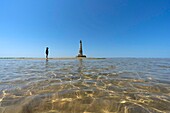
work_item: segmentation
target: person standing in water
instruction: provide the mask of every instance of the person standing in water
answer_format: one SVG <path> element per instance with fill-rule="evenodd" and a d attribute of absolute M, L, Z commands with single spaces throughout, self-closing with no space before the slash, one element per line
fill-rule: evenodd
<path fill-rule="evenodd" d="M 49 49 L 48 51 L 48 49 L 50 48 L 46 47 L 46 53 L 45 51 L 46 55 L 46 60 L 48 60 Z"/>

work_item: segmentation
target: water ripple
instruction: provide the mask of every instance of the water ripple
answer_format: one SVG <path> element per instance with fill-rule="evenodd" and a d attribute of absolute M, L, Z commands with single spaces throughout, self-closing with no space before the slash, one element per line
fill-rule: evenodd
<path fill-rule="evenodd" d="M 170 112 L 170 69 L 169 71 L 170 59 L 122 59 L 117 58 L 115 59 L 89 60 L 88 59 L 82 60 L 57 60 L 47 62 L 40 60 L 0 60 L 0 112 L 5 113 L 9 113 L 14 112 L 14 108 L 16 113 L 85 113 L 156 113 Z"/>

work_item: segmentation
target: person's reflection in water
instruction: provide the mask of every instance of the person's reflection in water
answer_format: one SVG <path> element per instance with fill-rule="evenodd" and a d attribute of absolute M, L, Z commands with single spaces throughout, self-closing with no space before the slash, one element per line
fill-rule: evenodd
<path fill-rule="evenodd" d="M 49 60 L 46 60 L 45 65 L 45 70 L 48 71 L 49 66 L 48 61 Z"/>

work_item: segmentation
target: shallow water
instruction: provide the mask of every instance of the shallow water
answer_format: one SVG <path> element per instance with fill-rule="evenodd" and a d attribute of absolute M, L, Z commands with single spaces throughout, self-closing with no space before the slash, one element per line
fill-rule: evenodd
<path fill-rule="evenodd" d="M 47 61 L 39 60 L 17 60 L 13 59 L 5 60 L 6 59 L 0 60 L 0 113 L 166 113 L 170 112 L 170 59 L 146 59 L 124 58 L 116 58 L 112 59 L 108 59 L 92 60 L 87 59 L 79 60 L 51 60 Z"/>

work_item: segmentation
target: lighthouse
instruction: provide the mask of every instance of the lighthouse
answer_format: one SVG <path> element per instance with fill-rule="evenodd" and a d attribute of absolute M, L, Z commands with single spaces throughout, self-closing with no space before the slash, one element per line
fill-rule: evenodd
<path fill-rule="evenodd" d="M 83 55 L 82 42 L 80 39 L 80 44 L 79 53 L 77 57 L 86 57 L 86 55 Z"/>

